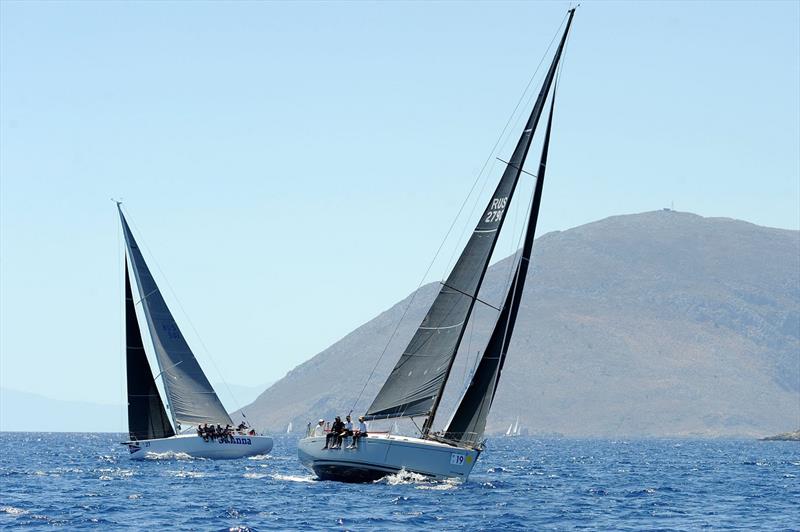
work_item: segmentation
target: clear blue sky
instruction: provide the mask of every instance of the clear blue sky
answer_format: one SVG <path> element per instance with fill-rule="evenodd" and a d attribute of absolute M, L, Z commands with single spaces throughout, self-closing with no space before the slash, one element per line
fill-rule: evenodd
<path fill-rule="evenodd" d="M 150 249 L 227 381 L 248 386 L 273 380 L 413 291 L 565 13 L 568 3 L 369 3 L 13 2 L 0 2 L 0 385 L 61 398 L 113 403 L 122 400 L 122 308 L 119 227 L 111 197 L 123 197 L 138 235 Z M 708 216 L 730 216 L 769 226 L 797 229 L 800 224 L 799 3 L 584 2 L 577 14 L 561 80 L 540 235 L 609 216 L 670 206 Z M 213 382 L 220 380 L 154 263 L 169 303 Z"/>

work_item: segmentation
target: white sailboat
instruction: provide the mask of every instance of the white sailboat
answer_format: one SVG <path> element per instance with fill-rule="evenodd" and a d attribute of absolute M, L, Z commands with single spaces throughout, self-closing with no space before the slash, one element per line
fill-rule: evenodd
<path fill-rule="evenodd" d="M 206 458 L 235 458 L 268 453 L 273 447 L 272 438 L 248 430 L 236 431 L 224 436 L 200 436 L 196 428 L 205 424 L 224 427 L 234 424 L 205 375 L 172 316 L 147 266 L 118 202 L 118 208 L 126 245 L 125 264 L 126 366 L 129 434 L 130 440 L 123 443 L 129 448 L 131 459 L 143 459 L 149 455 L 180 454 Z M 136 312 L 137 305 L 141 305 L 159 371 L 154 377 L 146 352 Z M 155 381 L 161 377 L 164 399 Z M 137 287 L 138 299 L 134 301 L 132 283 Z"/>
<path fill-rule="evenodd" d="M 292 433 L 292 430 L 293 426 L 291 420 L 288 424 L 286 431 L 287 435 L 288 434 Z"/>
<path fill-rule="evenodd" d="M 543 144 L 523 247 L 492 333 L 458 406 L 444 429 L 438 432 L 431 430 L 450 373 L 493 251 L 537 127 L 551 92 L 575 10 L 570 8 L 565 29 L 530 116 L 494 193 L 462 253 L 416 332 L 365 415 L 366 420 L 426 417 L 418 437 L 401 436 L 389 433 L 371 433 L 354 448 L 344 445 L 330 449 L 325 446 L 325 437 L 308 436 L 298 442 L 298 458 L 321 479 L 356 482 L 369 481 L 403 470 L 439 479 L 448 478 L 467 479 L 484 447 L 483 433 L 513 332 L 527 275 L 540 205 L 554 108 L 555 88 L 552 92 Z"/>

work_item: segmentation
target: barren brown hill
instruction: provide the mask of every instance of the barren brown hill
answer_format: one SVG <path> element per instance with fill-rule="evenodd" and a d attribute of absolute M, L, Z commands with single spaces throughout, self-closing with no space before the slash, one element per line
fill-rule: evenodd
<path fill-rule="evenodd" d="M 609 436 L 626 435 L 761 435 L 782 432 L 800 425 L 800 232 L 756 226 L 743 221 L 668 211 L 657 211 L 609 218 L 537 239 L 534 251 L 534 262 L 507 363 L 489 421 L 489 432 L 503 430 L 517 417 L 530 433 Z M 313 419 L 347 413 L 410 298 L 405 299 L 288 373 L 244 409 L 257 426 L 280 431 L 291 420 L 298 429 Z M 365 410 L 435 296 L 436 285 L 423 285 L 355 412 Z M 438 423 L 444 423 L 493 321 L 495 311 L 477 310 L 455 365 Z M 481 296 L 497 303 L 511 263 L 506 258 L 491 267 Z"/>

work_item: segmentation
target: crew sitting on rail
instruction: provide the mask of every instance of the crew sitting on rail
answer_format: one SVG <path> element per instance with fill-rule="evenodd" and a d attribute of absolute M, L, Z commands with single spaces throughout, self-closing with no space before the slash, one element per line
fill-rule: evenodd
<path fill-rule="evenodd" d="M 353 434 L 353 443 L 347 448 L 354 449 L 358 448 L 358 440 L 368 436 L 367 427 L 364 416 L 360 416 L 358 419 L 358 426 L 356 430 Z"/>
<path fill-rule="evenodd" d="M 243 420 L 238 426 L 237 429 L 238 431 L 243 432 L 245 431 L 247 427 L 247 423 Z"/>
<path fill-rule="evenodd" d="M 336 448 L 336 445 L 339 440 L 339 435 L 344 429 L 344 424 L 341 420 L 340 416 L 336 416 L 334 423 L 332 424 L 330 432 L 326 435 L 326 443 L 323 449 L 331 448 L 332 449 Z"/>
<path fill-rule="evenodd" d="M 348 437 L 352 438 L 354 433 L 353 430 L 353 424 L 350 415 L 346 415 L 346 422 L 343 431 L 340 433 L 337 446 L 341 447 L 344 438 Z"/>
<path fill-rule="evenodd" d="M 314 427 L 313 432 L 313 436 L 315 437 L 319 437 L 323 436 L 325 432 L 324 429 L 324 419 L 319 419 L 318 424 Z"/>

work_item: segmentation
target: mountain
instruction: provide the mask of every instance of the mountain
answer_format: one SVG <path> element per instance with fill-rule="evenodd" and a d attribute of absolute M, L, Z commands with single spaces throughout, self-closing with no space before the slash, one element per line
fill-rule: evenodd
<path fill-rule="evenodd" d="M 223 405 L 229 408 L 237 408 L 252 402 L 266 389 L 273 383 L 264 384 L 257 386 L 242 385 L 223 382 L 215 382 L 212 385 Z"/>
<path fill-rule="evenodd" d="M 68 432 L 127 432 L 127 416 L 124 405 L 103 404 L 77 401 L 66 401 L 6 388 L 0 388 L 0 430 L 5 431 Z"/>
<path fill-rule="evenodd" d="M 0 431 L 86 432 L 128 432 L 126 407 L 122 404 L 105 404 L 77 401 L 67 401 L 7 388 L 0 388 Z M 246 404 L 254 400 L 264 388 L 231 384 L 218 383 L 213 385 L 224 405 Z"/>
<path fill-rule="evenodd" d="M 757 435 L 781 432 L 800 425 L 800 232 L 763 227 L 742 221 L 664 210 L 608 218 L 561 232 L 548 233 L 536 240 L 533 262 L 508 359 L 488 424 L 488 433 L 502 431 L 517 417 L 529 434 L 560 434 L 576 436 Z M 364 412 L 436 295 L 439 283 L 422 286 L 414 298 L 409 296 L 296 368 L 260 395 L 246 410 L 250 420 L 262 428 L 279 431 L 291 420 L 296 428 L 313 419 L 348 413 L 408 303 L 409 310 L 353 412 Z M 453 370 L 437 425 L 445 423 L 493 323 L 497 311 L 478 304 Z M 480 297 L 498 306 L 512 262 L 509 257 L 491 266 Z"/>
<path fill-rule="evenodd" d="M 796 430 L 796 431 L 784 433 L 772 436 L 764 437 L 760 439 L 763 441 L 796 441 L 800 442 L 800 430 Z"/>

